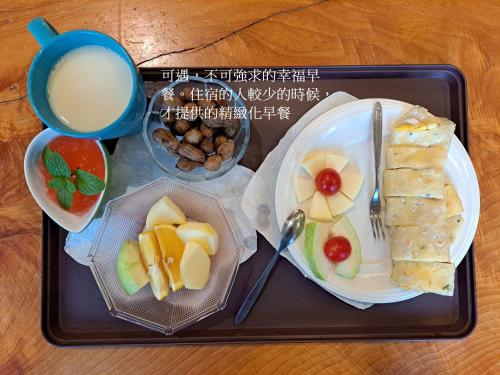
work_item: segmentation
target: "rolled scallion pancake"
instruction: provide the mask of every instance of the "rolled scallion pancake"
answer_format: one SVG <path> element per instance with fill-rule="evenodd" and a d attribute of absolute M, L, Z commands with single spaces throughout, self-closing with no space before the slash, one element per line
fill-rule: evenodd
<path fill-rule="evenodd" d="M 447 231 L 448 231 L 450 238 L 450 244 L 452 244 L 458 235 L 459 232 L 463 224 L 464 220 L 462 216 L 463 215 L 457 215 L 450 217 L 446 218 Z"/>
<path fill-rule="evenodd" d="M 416 197 L 444 199 L 444 174 L 442 170 L 434 169 L 424 169 L 418 170 L 405 168 L 392 170 L 388 169 L 384 170 L 384 190 L 383 192 L 385 197 Z"/>
<path fill-rule="evenodd" d="M 385 199 L 384 221 L 385 225 L 390 226 L 429 225 L 439 224 L 443 222 L 445 210 L 445 204 L 444 200 L 431 199 L 415 197 L 390 197 Z"/>
<path fill-rule="evenodd" d="M 428 262 L 394 261 L 391 279 L 395 285 L 403 289 L 410 290 L 414 290 L 422 292 L 428 292 L 451 296 L 453 296 L 455 268 L 454 263 Z"/>
<path fill-rule="evenodd" d="M 444 118 L 439 118 L 432 115 L 424 108 L 419 106 L 414 106 L 397 121 L 394 129 L 391 133 L 391 145 L 412 145 L 425 147 L 434 146 L 440 146 L 448 150 L 455 129 L 455 125 L 451 120 Z"/>
<path fill-rule="evenodd" d="M 446 218 L 462 214 L 463 212 L 463 208 L 462 203 L 453 185 L 451 184 L 445 184 L 444 188 L 446 207 L 446 211 L 445 216 Z"/>
<path fill-rule="evenodd" d="M 437 225 L 417 226 L 397 226 L 389 228 L 391 251 L 393 260 L 400 261 L 450 262 L 449 252 L 450 244 L 450 238 L 447 225 L 444 221 L 443 223 Z"/>
<path fill-rule="evenodd" d="M 408 168 L 417 169 L 443 169 L 447 159 L 448 153 L 446 149 L 442 147 L 426 147 L 404 146 L 394 146 L 387 149 L 386 169 Z"/>

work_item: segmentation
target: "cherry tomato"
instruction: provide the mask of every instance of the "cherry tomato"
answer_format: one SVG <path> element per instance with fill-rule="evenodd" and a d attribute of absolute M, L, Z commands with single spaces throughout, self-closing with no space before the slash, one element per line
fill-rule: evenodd
<path fill-rule="evenodd" d="M 351 251 L 351 245 L 348 239 L 342 236 L 331 237 L 325 244 L 324 247 L 324 252 L 327 258 L 334 262 L 340 262 L 344 261 L 350 257 Z"/>
<path fill-rule="evenodd" d="M 315 182 L 317 190 L 326 196 L 330 196 L 336 193 L 340 190 L 341 184 L 341 178 L 339 173 L 333 169 L 327 168 L 320 171 L 315 178 Z"/>

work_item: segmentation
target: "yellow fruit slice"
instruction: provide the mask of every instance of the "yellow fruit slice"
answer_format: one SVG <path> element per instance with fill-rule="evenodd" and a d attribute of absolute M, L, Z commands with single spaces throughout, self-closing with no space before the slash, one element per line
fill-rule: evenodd
<path fill-rule="evenodd" d="M 156 235 L 159 245 L 166 272 L 168 273 L 170 286 L 174 292 L 185 287 L 180 274 L 180 263 L 184 249 L 184 244 L 176 234 L 176 228 L 172 225 L 165 225 L 159 225 L 154 227 L 154 231 Z"/>
<path fill-rule="evenodd" d="M 167 275 L 163 267 L 160 248 L 155 235 L 152 231 L 149 231 L 139 234 L 140 255 L 143 263 L 147 270 L 150 280 L 150 284 L 154 295 L 158 300 L 162 300 L 166 298 L 169 292 L 168 279 Z"/>
<path fill-rule="evenodd" d="M 353 201 L 359 192 L 364 179 L 363 176 L 356 173 L 342 173 L 341 176 L 341 187 L 340 191 Z"/>
<path fill-rule="evenodd" d="M 187 241 L 180 264 L 180 270 L 184 284 L 187 289 L 203 289 L 208 280 L 210 271 L 210 259 L 205 250 L 197 243 L 193 241 Z"/>
<path fill-rule="evenodd" d="M 145 230 L 148 231 L 153 231 L 154 226 L 164 224 L 182 224 L 186 222 L 186 218 L 185 215 L 179 207 L 167 196 L 164 196 L 154 204 L 150 209 L 147 216 Z"/>
<path fill-rule="evenodd" d="M 325 158 L 325 168 L 328 168 L 333 169 L 338 172 L 342 171 L 345 166 L 347 165 L 348 161 L 348 160 L 345 156 L 334 154 L 327 154 Z"/>
<path fill-rule="evenodd" d="M 304 201 L 311 197 L 316 189 L 315 180 L 309 176 L 295 176 L 295 190 L 297 199 L 300 203 Z"/>
<path fill-rule="evenodd" d="M 325 168 L 326 155 L 322 154 L 314 154 L 305 158 L 300 164 L 305 170 L 312 178 L 315 178 L 318 173 Z"/>
<path fill-rule="evenodd" d="M 332 221 L 332 216 L 330 212 L 329 207 L 326 200 L 324 195 L 323 195 L 318 191 L 316 191 L 313 196 L 309 210 L 308 215 L 311 219 L 319 221 Z"/>
<path fill-rule="evenodd" d="M 353 206 L 353 202 L 346 196 L 340 192 L 338 192 L 331 196 L 326 197 L 326 201 L 329 209 L 332 216 L 336 216 L 341 214 L 348 210 Z"/>
<path fill-rule="evenodd" d="M 209 223 L 192 222 L 188 222 L 184 224 L 177 227 L 176 232 L 179 238 L 185 243 L 189 241 L 194 241 L 201 245 L 204 248 L 208 255 L 213 255 L 217 252 L 219 244 L 219 238 L 217 233 L 213 227 Z"/>

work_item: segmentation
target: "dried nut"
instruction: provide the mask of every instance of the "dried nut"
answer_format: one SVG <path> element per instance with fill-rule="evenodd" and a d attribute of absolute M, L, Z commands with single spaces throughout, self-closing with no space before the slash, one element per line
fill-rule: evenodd
<path fill-rule="evenodd" d="M 162 110 L 160 113 L 160 117 L 163 124 L 168 127 L 174 124 L 176 120 L 176 115 L 174 112 L 170 112 L 167 110 Z"/>
<path fill-rule="evenodd" d="M 174 128 L 177 133 L 182 135 L 190 129 L 191 125 L 187 120 L 184 119 L 180 119 L 175 122 Z"/>
<path fill-rule="evenodd" d="M 220 167 L 222 163 L 223 160 L 221 156 L 219 155 L 214 155 L 209 157 L 208 157 L 204 165 L 205 168 L 210 171 L 217 171 Z"/>
<path fill-rule="evenodd" d="M 230 102 L 228 100 L 221 98 L 219 99 L 217 99 L 216 102 L 219 106 L 223 107 L 227 107 L 230 106 Z"/>
<path fill-rule="evenodd" d="M 172 111 L 176 111 L 180 106 L 181 108 L 184 104 L 183 102 L 179 97 L 175 96 L 169 96 L 163 95 L 162 98 L 161 109 L 163 110 Z"/>
<path fill-rule="evenodd" d="M 215 115 L 204 116 L 204 122 L 208 127 L 213 128 L 221 128 L 225 126 L 225 120 L 224 120 L 215 116 L 218 116 L 215 114 Z"/>
<path fill-rule="evenodd" d="M 206 125 L 212 128 L 222 127 L 223 126 L 223 122 L 221 118 L 222 116 L 220 112 L 218 107 L 204 107 L 200 112 L 200 117 L 205 121 Z M 206 120 L 208 120 L 208 124 Z"/>
<path fill-rule="evenodd" d="M 210 154 L 214 152 L 215 150 L 214 144 L 213 143 L 211 139 L 204 139 L 199 146 L 202 151 L 206 153 L 204 154 Z"/>
<path fill-rule="evenodd" d="M 217 147 L 217 154 L 221 155 L 223 160 L 227 160 L 233 157 L 235 147 L 234 142 L 228 141 L 224 143 Z"/>
<path fill-rule="evenodd" d="M 205 161 L 205 155 L 203 151 L 196 147 L 190 144 L 182 143 L 179 147 L 177 151 L 179 155 L 180 155 L 191 160 L 204 163 Z"/>
<path fill-rule="evenodd" d="M 202 133 L 197 129 L 189 129 L 184 135 L 184 140 L 188 143 L 195 145 L 199 144 L 202 141 L 203 137 Z"/>
<path fill-rule="evenodd" d="M 216 107 L 216 103 L 213 101 L 211 100 L 201 99 L 197 101 L 197 105 L 202 108 L 209 108 Z"/>
<path fill-rule="evenodd" d="M 223 135 L 218 135 L 216 138 L 215 136 L 214 145 L 217 150 L 219 146 L 228 141 L 227 137 L 226 137 Z"/>
<path fill-rule="evenodd" d="M 180 142 L 171 132 L 167 130 L 162 128 L 158 128 L 153 131 L 152 136 L 155 141 L 170 151 L 175 153 L 179 147 L 180 146 Z"/>
<path fill-rule="evenodd" d="M 206 138 L 212 138 L 212 137 L 214 133 L 213 129 L 207 126 L 202 122 L 200 125 L 199 129 L 202 133 L 202 135 Z"/>
<path fill-rule="evenodd" d="M 180 157 L 176 165 L 177 168 L 185 172 L 190 172 L 195 168 L 203 166 L 203 163 L 195 161 L 182 157 Z"/>
<path fill-rule="evenodd" d="M 237 122 L 232 122 L 228 125 L 224 127 L 224 132 L 227 136 L 231 138 L 234 137 L 237 132 L 237 131 L 239 128 L 239 121 L 235 121 Z"/>
<path fill-rule="evenodd" d="M 190 103 L 186 103 L 183 107 L 183 109 L 184 107 L 186 112 L 182 115 L 184 115 L 186 120 L 191 121 L 195 121 L 198 116 L 198 111 L 199 111 L 198 107 L 195 103 L 189 102 Z"/>
<path fill-rule="evenodd" d="M 192 87 L 186 86 L 180 91 L 179 96 L 182 101 L 187 102 L 192 102 L 193 100 L 193 94 L 194 88 Z"/>

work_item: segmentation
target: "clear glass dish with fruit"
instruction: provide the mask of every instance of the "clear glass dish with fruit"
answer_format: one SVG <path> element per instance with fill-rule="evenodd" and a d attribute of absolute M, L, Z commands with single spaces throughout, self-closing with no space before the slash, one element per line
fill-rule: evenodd
<path fill-rule="evenodd" d="M 110 312 L 114 316 L 166 334 L 170 335 L 224 308 L 238 269 L 242 246 L 237 234 L 218 197 L 164 177 L 111 201 L 106 206 L 101 225 L 89 255 L 92 272 Z"/>
<path fill-rule="evenodd" d="M 143 124 L 143 136 L 146 145 L 157 165 L 171 176 L 188 181 L 209 180 L 223 175 L 241 160 L 247 148 L 250 137 L 250 126 L 249 115 L 244 103 L 234 90 L 225 83 L 219 80 L 190 76 L 187 82 L 175 81 L 155 93 L 150 102 Z"/>

